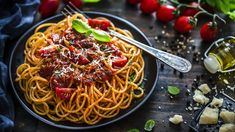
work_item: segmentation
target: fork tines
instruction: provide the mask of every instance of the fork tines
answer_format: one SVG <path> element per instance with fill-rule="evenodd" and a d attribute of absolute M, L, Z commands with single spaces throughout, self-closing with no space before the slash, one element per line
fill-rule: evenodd
<path fill-rule="evenodd" d="M 84 14 L 81 10 L 76 7 L 73 3 L 69 2 L 70 3 L 66 5 L 61 12 L 64 16 L 72 15 L 76 13 L 79 13 L 83 15 L 87 18 L 90 18 L 88 16 Z"/>

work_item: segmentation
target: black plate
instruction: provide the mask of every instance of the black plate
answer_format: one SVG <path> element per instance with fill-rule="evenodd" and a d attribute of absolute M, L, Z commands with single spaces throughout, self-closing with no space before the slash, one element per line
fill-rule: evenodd
<path fill-rule="evenodd" d="M 98 124 L 92 125 L 81 124 L 77 124 L 69 122 L 55 122 L 51 120 L 45 116 L 41 116 L 35 113 L 32 109 L 31 104 L 27 103 L 24 97 L 23 93 L 20 89 L 18 85 L 19 84 L 15 82 L 16 74 L 16 70 L 19 65 L 23 63 L 24 59 L 24 52 L 23 54 L 25 44 L 27 40 L 34 32 L 35 28 L 44 23 L 53 22 L 57 22 L 63 19 L 65 17 L 64 16 L 60 14 L 61 15 L 54 16 L 38 23 L 30 29 L 19 39 L 14 48 L 11 55 L 9 66 L 9 74 L 14 93 L 17 98 L 25 109 L 27 111 L 33 116 L 43 122 L 56 127 L 68 129 L 74 129 L 78 130 L 95 128 L 103 126 L 112 123 L 121 119 L 129 115 L 136 110 L 149 98 L 155 87 L 157 82 L 158 76 L 158 68 L 157 63 L 155 58 L 150 55 L 146 53 L 143 53 L 144 58 L 145 62 L 145 76 L 146 80 L 144 83 L 145 93 L 144 97 L 132 103 L 132 104 L 128 109 L 122 110 L 121 111 L 118 115 L 112 118 L 108 119 L 101 120 Z M 97 12 L 85 12 L 86 14 L 92 18 L 99 17 L 105 17 L 109 19 L 117 26 L 124 29 L 131 31 L 135 39 L 150 46 L 152 46 L 151 44 L 144 34 L 135 26 L 129 22 L 119 17 L 109 14 Z"/>

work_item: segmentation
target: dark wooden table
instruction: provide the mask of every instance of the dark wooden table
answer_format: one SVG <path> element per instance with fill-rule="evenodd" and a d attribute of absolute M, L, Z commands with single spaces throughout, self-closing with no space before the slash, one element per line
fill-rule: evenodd
<path fill-rule="evenodd" d="M 144 124 L 148 119 L 152 119 L 156 121 L 156 126 L 154 127 L 154 131 L 159 132 L 168 132 L 191 131 L 188 126 L 192 118 L 194 111 L 187 111 L 186 108 L 187 104 L 192 103 L 192 91 L 195 86 L 194 79 L 200 80 L 199 83 L 207 83 L 211 86 L 216 84 L 211 83 L 212 78 L 217 78 L 221 74 L 212 75 L 207 72 L 202 64 L 201 58 L 206 48 L 208 48 L 210 44 L 201 42 L 199 31 L 200 25 L 208 19 L 202 18 L 199 21 L 198 27 L 189 34 L 183 36 L 178 34 L 173 30 L 172 23 L 165 25 L 156 21 L 155 14 L 151 15 L 144 15 L 139 11 L 137 7 L 132 7 L 127 5 L 124 0 L 103 0 L 102 2 L 95 4 L 85 5 L 83 10 L 88 11 L 98 11 L 113 14 L 121 17 L 131 22 L 144 32 L 148 38 L 156 48 L 167 50 L 176 54 L 177 46 L 181 48 L 180 55 L 191 61 L 193 65 L 192 70 L 186 74 L 181 74 L 167 66 L 160 63 L 159 78 L 157 85 L 153 93 L 146 103 L 142 107 L 132 114 L 124 119 L 104 127 L 90 130 L 88 131 L 108 131 L 112 132 L 117 131 L 126 131 L 133 128 L 137 128 L 144 132 Z M 14 131 L 18 132 L 64 132 L 68 130 L 59 129 L 48 125 L 34 118 L 22 108 L 17 100 L 15 100 L 16 112 Z M 224 26 L 223 24 L 219 37 L 223 37 L 234 34 L 235 30 L 235 26 L 234 22 L 230 21 Z M 168 94 L 166 89 L 168 85 L 178 86 L 181 90 L 180 95 L 172 98 Z M 169 117 L 175 114 L 179 114 L 183 116 L 184 122 L 179 125 L 174 125 L 169 122 Z M 228 93 L 234 97 L 234 93 L 230 92 Z M 198 56 L 198 62 L 196 59 L 194 56 Z M 184 40 L 183 44 L 180 43 Z"/>

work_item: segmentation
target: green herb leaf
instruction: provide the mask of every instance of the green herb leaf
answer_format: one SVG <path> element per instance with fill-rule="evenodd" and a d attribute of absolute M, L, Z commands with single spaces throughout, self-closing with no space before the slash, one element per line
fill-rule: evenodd
<path fill-rule="evenodd" d="M 92 30 L 92 34 L 96 40 L 103 42 L 110 42 L 111 40 L 111 39 L 107 32 L 100 30 Z"/>
<path fill-rule="evenodd" d="M 135 128 L 133 129 L 131 129 L 126 132 L 140 132 L 140 130 Z"/>
<path fill-rule="evenodd" d="M 174 86 L 168 86 L 168 90 L 167 88 L 169 94 L 174 95 L 178 95 L 180 93 L 180 89 L 178 87 Z"/>
<path fill-rule="evenodd" d="M 131 74 L 129 80 L 130 78 L 130 82 L 133 82 L 135 78 L 135 74 L 133 74 L 135 73 Z"/>
<path fill-rule="evenodd" d="M 58 52 L 61 52 L 62 50 L 59 46 L 57 49 Z"/>
<path fill-rule="evenodd" d="M 76 30 L 77 32 L 82 33 L 86 33 L 91 30 L 91 27 L 86 23 L 78 19 L 76 19 L 72 21 L 72 28 Z"/>
<path fill-rule="evenodd" d="M 205 0 L 208 4 L 216 9 L 221 12 L 225 14 L 226 15 L 227 15 L 233 20 L 235 20 L 234 18 L 235 14 L 233 14 L 235 10 L 235 1 L 233 0 Z"/>
<path fill-rule="evenodd" d="M 70 40 L 69 42 L 72 46 L 74 44 L 74 40 Z"/>
<path fill-rule="evenodd" d="M 129 60 L 128 65 L 129 66 L 133 63 L 132 60 Z"/>
<path fill-rule="evenodd" d="M 155 121 L 151 119 L 149 120 L 145 123 L 144 130 L 148 131 L 152 131 L 152 130 L 155 125 Z"/>
<path fill-rule="evenodd" d="M 235 21 L 235 9 L 233 12 L 229 12 L 227 13 L 231 19 Z"/>
<path fill-rule="evenodd" d="M 86 32 L 85 36 L 91 36 L 89 35 L 93 32 L 90 30 Z"/>
<path fill-rule="evenodd" d="M 83 0 L 84 3 L 96 3 L 102 1 L 100 0 Z"/>
<path fill-rule="evenodd" d="M 77 32 L 81 33 L 85 33 L 86 36 L 88 36 L 92 34 L 96 40 L 103 42 L 110 42 L 111 40 L 111 39 L 107 32 L 103 31 L 104 30 L 99 30 L 93 29 L 86 23 L 78 19 L 76 19 L 72 21 L 72 28 L 76 30 Z"/>
<path fill-rule="evenodd" d="M 144 89 L 144 83 L 142 82 L 139 87 L 143 89 Z"/>

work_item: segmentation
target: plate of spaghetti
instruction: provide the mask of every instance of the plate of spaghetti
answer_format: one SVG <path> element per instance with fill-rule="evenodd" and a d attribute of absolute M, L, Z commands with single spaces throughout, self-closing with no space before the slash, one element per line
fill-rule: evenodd
<path fill-rule="evenodd" d="M 75 14 L 71 16 L 65 17 L 61 14 L 47 19 L 37 24 L 27 31 L 18 41 L 12 52 L 9 65 L 9 73 L 13 89 L 16 96 L 24 108 L 32 115 L 38 119 L 50 125 L 67 129 L 74 129 L 78 130 L 94 128 L 110 124 L 127 116 L 140 107 L 149 97 L 153 91 L 156 85 L 158 74 L 158 67 L 155 58 L 138 48 L 107 33 L 108 28 L 134 39 L 151 46 L 151 44 L 142 32 L 131 23 L 119 17 L 108 14 L 96 12 L 84 12 L 93 19 L 87 19 L 81 14 Z"/>

